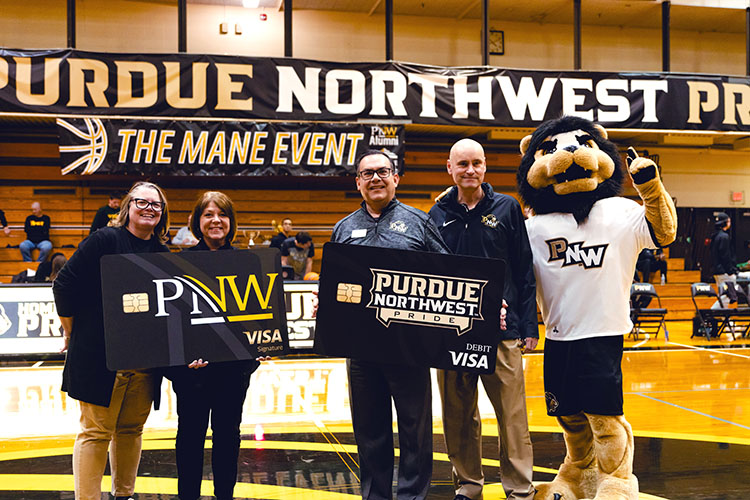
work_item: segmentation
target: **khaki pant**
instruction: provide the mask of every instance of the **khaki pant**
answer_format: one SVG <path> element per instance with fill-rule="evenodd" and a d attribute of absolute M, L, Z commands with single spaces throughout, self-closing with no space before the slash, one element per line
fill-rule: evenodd
<path fill-rule="evenodd" d="M 109 408 L 80 401 L 81 413 L 81 431 L 76 438 L 73 454 L 73 469 L 76 500 L 100 500 L 102 479 L 106 465 L 108 447 L 112 474 L 112 495 L 117 496 L 131 496 L 134 491 L 134 485 L 141 454 L 141 438 L 144 424 L 149 414 L 153 398 L 153 376 L 144 372 L 130 371 L 117 372 Z"/>
<path fill-rule="evenodd" d="M 453 481 L 457 493 L 475 500 L 481 499 L 484 480 L 481 464 L 481 420 L 477 405 L 478 395 L 478 379 L 480 378 L 495 411 L 498 427 L 500 458 L 500 475 L 507 499 L 533 499 L 534 489 L 532 484 L 533 454 L 528 425 L 525 397 L 525 386 L 521 353 L 517 340 L 501 340 L 498 346 L 495 373 L 484 375 L 438 369 L 438 383 L 441 395 L 444 431 L 447 450 L 453 469 Z"/>

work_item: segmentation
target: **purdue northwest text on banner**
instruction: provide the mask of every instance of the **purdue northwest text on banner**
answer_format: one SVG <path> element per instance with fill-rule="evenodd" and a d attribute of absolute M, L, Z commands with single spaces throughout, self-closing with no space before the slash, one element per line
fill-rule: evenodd
<path fill-rule="evenodd" d="M 288 121 L 398 121 L 406 123 L 504 127 L 536 127 L 539 123 L 562 114 L 575 115 L 594 120 L 609 128 L 742 131 L 750 130 L 750 77 L 696 74 L 629 72 L 537 71 L 484 67 L 443 67 L 394 62 L 372 63 L 329 62 L 298 59 L 185 54 L 111 54 L 70 50 L 0 50 L 0 113 L 42 113 L 58 115 L 78 115 L 204 118 Z"/>

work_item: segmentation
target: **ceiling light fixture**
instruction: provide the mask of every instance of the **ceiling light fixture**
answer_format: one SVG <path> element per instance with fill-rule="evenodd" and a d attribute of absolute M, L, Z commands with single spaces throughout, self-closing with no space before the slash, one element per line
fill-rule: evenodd
<path fill-rule="evenodd" d="M 243 0 L 242 3 L 243 7 L 248 8 L 258 8 L 260 3 L 260 0 Z"/>

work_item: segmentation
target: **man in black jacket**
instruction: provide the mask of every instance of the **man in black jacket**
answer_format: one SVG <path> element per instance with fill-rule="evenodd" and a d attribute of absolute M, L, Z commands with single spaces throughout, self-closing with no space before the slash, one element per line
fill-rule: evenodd
<path fill-rule="evenodd" d="M 90 234 L 103 227 L 107 227 L 112 220 L 116 219 L 119 213 L 122 195 L 118 192 L 113 191 L 109 195 L 108 203 L 98 209 L 90 227 Z"/>
<path fill-rule="evenodd" d="M 442 400 L 443 422 L 447 451 L 453 467 L 453 480 L 456 491 L 456 500 L 481 499 L 484 480 L 481 464 L 481 419 L 477 406 L 477 387 L 479 377 L 495 410 L 498 426 L 501 480 L 508 499 L 532 499 L 535 491 L 532 482 L 533 455 L 526 409 L 522 351 L 534 350 L 539 340 L 536 309 L 536 287 L 532 264 L 532 256 L 520 205 L 514 198 L 494 192 L 490 184 L 482 182 L 487 168 L 482 145 L 470 139 L 463 139 L 453 145 L 446 169 L 456 185 L 443 194 L 429 212 L 449 248 L 456 254 L 503 259 L 507 262 L 503 297 L 507 303 L 507 329 L 498 333 L 501 339 L 498 346 L 496 368 L 494 374 L 482 375 L 453 371 L 438 371 L 438 383 Z"/>
<path fill-rule="evenodd" d="M 711 238 L 710 250 L 713 267 L 713 276 L 716 283 L 719 295 L 722 293 L 722 285 L 726 283 L 729 294 L 721 294 L 721 299 L 725 308 L 731 300 L 732 302 L 736 301 L 736 292 L 735 292 L 737 268 L 734 254 L 731 249 L 731 240 L 728 232 L 731 226 L 731 219 L 725 212 L 719 212 L 715 217 L 715 227 L 716 231 Z M 712 308 L 720 308 L 722 304 L 717 300 L 712 306 Z"/>

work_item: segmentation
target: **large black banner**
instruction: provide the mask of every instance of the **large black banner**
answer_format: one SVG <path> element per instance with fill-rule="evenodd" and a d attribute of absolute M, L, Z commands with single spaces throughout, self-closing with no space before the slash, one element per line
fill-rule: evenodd
<path fill-rule="evenodd" d="M 533 71 L 483 67 L 441 67 L 392 62 L 378 63 L 341 63 L 297 59 L 183 54 L 112 54 L 67 50 L 0 50 L 0 109 L 4 112 L 49 113 L 59 115 L 147 116 L 297 121 L 366 121 L 509 127 L 535 127 L 544 120 L 564 114 L 582 116 L 612 128 L 750 131 L 750 77 L 636 72 Z"/>
<path fill-rule="evenodd" d="M 324 244 L 314 350 L 320 354 L 361 359 L 386 363 L 418 365 L 483 373 L 494 372 L 498 340 L 505 264 L 502 260 L 332 243 Z"/>
<path fill-rule="evenodd" d="M 139 369 L 187 364 L 199 358 L 213 362 L 283 355 L 289 351 L 283 288 L 278 250 L 274 249 L 258 249 L 217 252 L 191 252 L 148 254 L 129 254 L 106 256 L 101 259 L 107 366 L 112 370 Z"/>
<path fill-rule="evenodd" d="M 386 152 L 400 169 L 403 164 L 404 144 L 404 128 L 397 125 L 370 125 L 343 123 L 267 123 L 223 121 L 145 120 L 114 120 L 95 118 L 57 118 L 62 174 L 81 174 L 210 175 L 311 175 L 332 176 L 354 174 L 356 157 L 369 148 Z"/>

